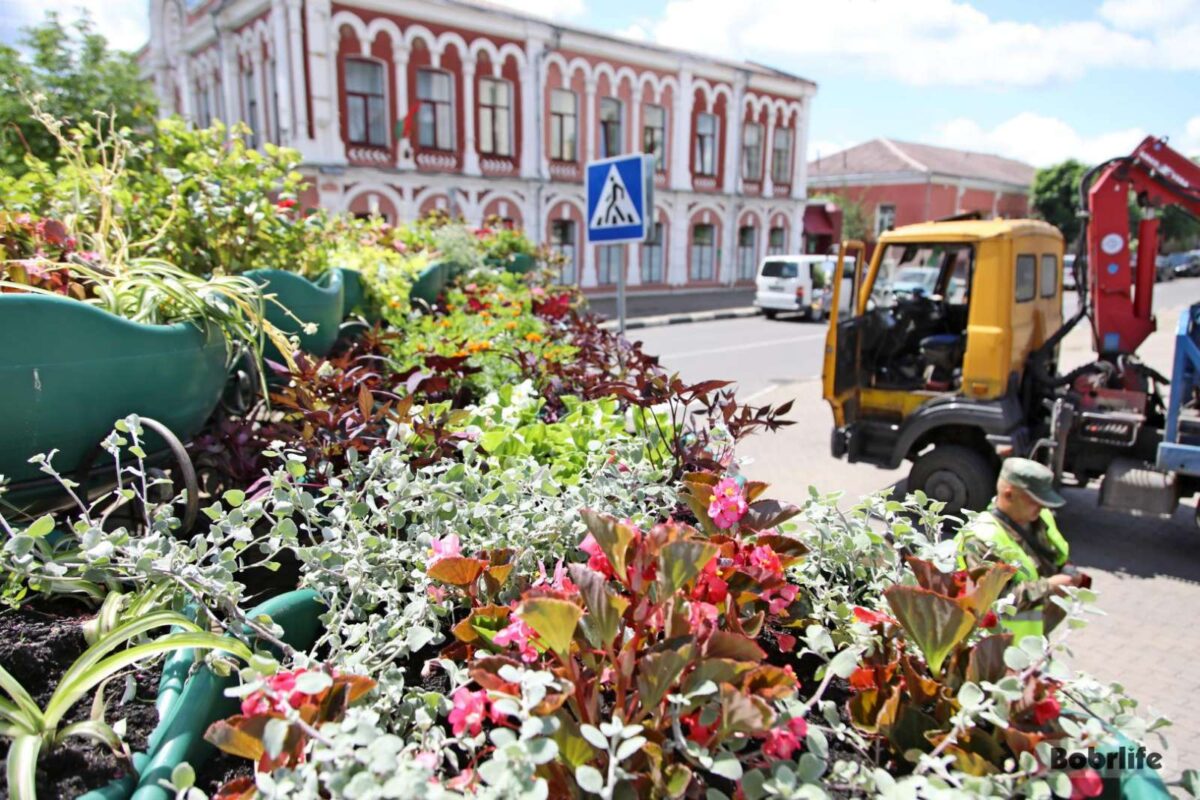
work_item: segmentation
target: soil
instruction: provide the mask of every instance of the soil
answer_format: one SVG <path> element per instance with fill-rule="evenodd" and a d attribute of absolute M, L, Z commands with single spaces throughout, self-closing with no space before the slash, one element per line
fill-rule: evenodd
<path fill-rule="evenodd" d="M 84 608 L 68 602 L 39 603 L 0 612 L 0 663 L 43 707 L 52 695 L 61 676 L 87 647 L 81 625 L 90 615 Z M 109 750 L 86 739 L 74 738 L 48 752 L 43 750 L 37 772 L 37 795 L 40 800 L 69 800 L 127 774 L 127 763 Z M 108 683 L 105 693 L 107 704 L 106 720 L 111 724 L 126 719 L 125 741 L 131 751 L 144 750 L 149 736 L 159 721 L 154 704 L 162 667 L 156 664 L 153 668 L 129 672 L 136 684 L 136 695 L 123 706 L 120 701 L 126 690 L 126 681 L 121 675 Z M 83 698 L 66 716 L 63 725 L 90 717 L 93 695 Z M 7 757 L 8 742 L 0 740 L 0 755 Z M 7 797 L 7 787 L 0 783 L 0 797 Z"/>
<path fill-rule="evenodd" d="M 214 755 L 206 761 L 202 767 L 197 770 L 196 787 L 212 796 L 229 781 L 242 777 L 252 777 L 254 773 L 253 768 L 254 764 L 249 760 L 231 755 L 217 750 Z"/>

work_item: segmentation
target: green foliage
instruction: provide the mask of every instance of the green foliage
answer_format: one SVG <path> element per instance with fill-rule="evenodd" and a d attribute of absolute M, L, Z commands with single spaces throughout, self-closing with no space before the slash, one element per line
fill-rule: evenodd
<path fill-rule="evenodd" d="M 140 68 L 133 54 L 112 50 L 86 14 L 70 27 L 64 24 L 57 12 L 50 11 L 41 24 L 25 29 L 18 47 L 0 45 L 0 173 L 19 176 L 27 171 L 26 155 L 45 161 L 52 161 L 58 153 L 59 143 L 41 124 L 30 116 L 23 96 L 42 96 L 48 113 L 71 124 L 94 121 L 96 111 L 114 115 L 119 127 L 146 127 L 154 120 L 156 104 L 151 84 L 140 76 Z"/>
<path fill-rule="evenodd" d="M 812 197 L 811 202 L 831 202 L 838 206 L 843 212 L 842 230 L 842 239 L 847 240 L 865 240 L 872 232 L 868 213 L 863 203 L 844 193 L 830 192 Z"/>
<path fill-rule="evenodd" d="M 1030 197 L 1032 208 L 1036 216 L 1060 229 L 1069 248 L 1079 235 L 1082 223 L 1079 217 L 1079 190 L 1081 179 L 1089 167 L 1073 158 L 1055 165 L 1038 169 L 1035 174 Z"/>

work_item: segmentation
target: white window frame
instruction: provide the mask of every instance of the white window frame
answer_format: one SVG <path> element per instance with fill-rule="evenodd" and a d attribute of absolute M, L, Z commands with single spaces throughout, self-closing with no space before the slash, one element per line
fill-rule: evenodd
<path fill-rule="evenodd" d="M 896 206 L 893 204 L 880 204 L 876 206 L 875 219 L 875 238 L 877 239 L 885 232 L 895 227 L 896 215 Z"/>
<path fill-rule="evenodd" d="M 479 133 L 478 137 L 479 153 L 499 157 L 512 157 L 514 148 L 513 106 L 514 92 L 514 87 L 512 82 L 504 78 L 489 76 L 483 76 L 479 79 L 478 96 Z M 485 81 L 504 85 L 507 91 L 507 106 L 486 105 L 483 103 Z M 507 119 L 505 127 L 506 137 L 506 147 L 503 151 L 496 147 L 495 134 L 497 128 L 495 120 L 495 116 L 497 108 L 503 108 Z M 485 109 L 491 114 L 492 136 L 492 146 L 490 150 L 484 149 L 483 135 L 484 127 L 483 122 Z"/>
<path fill-rule="evenodd" d="M 695 174 L 699 176 L 714 177 L 718 174 L 719 167 L 720 135 L 720 119 L 715 113 L 701 112 L 697 117 L 696 131 L 694 135 L 695 161 Z M 712 119 L 712 133 L 711 166 L 710 171 L 706 171 L 701 144 L 701 138 L 706 135 L 701 133 L 701 121 L 706 118 Z"/>
<path fill-rule="evenodd" d="M 417 69 L 416 96 L 418 107 L 418 116 L 416 122 L 418 146 L 425 150 L 431 150 L 445 152 L 452 152 L 456 150 L 457 122 L 457 110 L 456 87 L 454 74 L 446 70 L 424 67 Z M 431 74 L 438 74 L 446 76 L 448 87 L 448 101 L 422 99 L 420 90 L 422 73 Z M 434 143 L 430 145 L 421 143 L 421 112 L 426 104 L 432 104 L 434 108 Z M 439 134 L 440 130 L 437 120 L 437 106 L 445 102 L 449 109 L 448 141 L 444 145 Z"/>
<path fill-rule="evenodd" d="M 742 178 L 747 181 L 758 182 L 762 180 L 763 174 L 763 147 L 764 131 L 761 123 L 751 121 L 744 123 L 742 151 Z M 748 133 L 753 128 L 757 133 L 757 143 L 755 147 L 756 157 L 751 161 L 751 150 L 747 147 Z"/>
<path fill-rule="evenodd" d="M 346 111 L 347 115 L 346 132 L 347 142 L 356 146 L 385 148 L 391 145 L 388 128 L 390 103 L 387 64 L 376 57 L 356 56 L 346 56 L 343 68 L 346 80 L 343 89 L 346 95 Z M 370 100 L 364 101 L 363 116 L 365 139 L 360 141 L 352 139 L 349 119 L 350 117 L 350 94 L 365 97 L 373 97 L 377 95 L 367 95 L 359 91 L 351 92 L 349 88 L 349 66 L 351 62 L 370 64 L 379 69 L 382 80 L 382 102 L 384 118 L 382 141 L 373 141 L 370 122 Z"/>
<path fill-rule="evenodd" d="M 550 140 L 548 148 L 551 160 L 567 163 L 577 163 L 579 159 L 580 144 L 579 137 L 579 94 L 568 88 L 551 89 L 550 116 Z M 554 98 L 569 95 L 572 99 L 573 110 L 570 115 L 554 110 Z M 564 127 L 561 123 L 569 117 L 571 121 L 572 131 L 571 155 L 567 158 L 566 151 L 566 139 Z M 555 147 L 555 133 L 558 134 L 558 149 L 556 154 Z"/>

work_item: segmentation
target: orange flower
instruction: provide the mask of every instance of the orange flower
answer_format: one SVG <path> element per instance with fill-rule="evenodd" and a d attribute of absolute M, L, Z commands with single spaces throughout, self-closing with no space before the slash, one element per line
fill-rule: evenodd
<path fill-rule="evenodd" d="M 516 329 L 518 326 L 517 322 L 513 321 L 505 323 L 505 329 L 510 331 Z"/>
<path fill-rule="evenodd" d="M 415 345 L 415 349 L 419 352 L 423 352 L 427 349 L 425 343 L 419 342 Z"/>
<path fill-rule="evenodd" d="M 541 342 L 543 338 L 539 333 L 535 332 L 531 332 L 525 335 L 524 339 L 532 343 Z"/>

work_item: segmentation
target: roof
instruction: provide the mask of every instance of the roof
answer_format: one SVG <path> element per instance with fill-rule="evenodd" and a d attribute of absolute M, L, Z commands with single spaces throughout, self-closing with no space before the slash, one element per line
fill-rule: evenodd
<path fill-rule="evenodd" d="M 1062 239 L 1062 234 L 1056 227 L 1040 220 L 1026 219 L 993 219 L 989 220 L 957 220 L 938 222 L 926 222 L 899 227 L 882 235 L 881 239 L 893 241 L 951 240 L 956 241 L 978 241 L 1006 235 L 1044 235 Z"/>
<path fill-rule="evenodd" d="M 853 179 L 869 178 L 874 183 L 890 175 L 909 180 L 916 175 L 972 179 L 1028 187 L 1032 184 L 1035 168 L 1023 162 L 995 155 L 881 138 L 877 138 L 828 156 L 824 156 L 810 163 L 808 173 L 810 183 L 848 184 Z"/>

